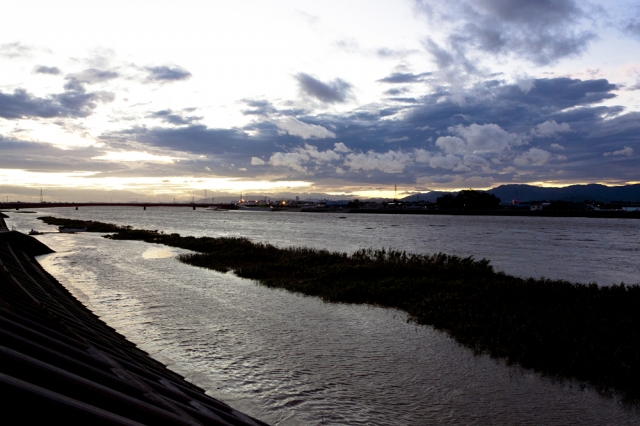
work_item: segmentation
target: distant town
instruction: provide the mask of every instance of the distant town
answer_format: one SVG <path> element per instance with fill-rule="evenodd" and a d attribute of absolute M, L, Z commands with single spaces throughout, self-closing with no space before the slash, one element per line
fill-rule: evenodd
<path fill-rule="evenodd" d="M 384 199 L 302 199 L 301 195 L 291 198 L 271 198 L 267 196 L 257 197 L 240 194 L 236 200 L 216 203 L 214 197 L 194 198 L 189 201 L 159 202 L 136 201 L 122 202 L 59 202 L 45 201 L 41 198 L 39 202 L 6 201 L 0 203 L 0 209 L 9 210 L 22 210 L 30 208 L 55 207 L 110 206 L 156 207 L 160 206 L 187 207 L 218 211 L 244 210 L 251 211 L 373 213 L 402 214 L 480 214 L 525 215 L 617 217 L 634 217 L 640 214 L 640 185 L 636 184 L 615 187 L 595 184 L 577 185 L 561 188 L 549 188 L 526 185 L 504 185 L 485 191 L 471 189 L 454 192 L 430 191 L 426 193 L 413 193 L 402 198 Z"/>

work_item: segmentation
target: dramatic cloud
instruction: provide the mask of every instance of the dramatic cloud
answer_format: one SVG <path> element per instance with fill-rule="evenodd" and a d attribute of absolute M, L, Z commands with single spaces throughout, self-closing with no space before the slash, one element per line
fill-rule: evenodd
<path fill-rule="evenodd" d="M 294 117 L 284 117 L 273 121 L 280 130 L 281 134 L 287 133 L 293 136 L 297 136 L 303 139 L 318 138 L 320 139 L 325 138 L 336 138 L 336 134 L 321 126 L 302 122 Z"/>
<path fill-rule="evenodd" d="M 97 108 L 97 102 L 110 102 L 114 99 L 113 94 L 105 92 L 86 93 L 83 89 L 77 90 L 69 90 L 63 93 L 54 95 L 49 98 L 40 98 L 32 95 L 22 89 L 17 89 L 11 94 L 7 94 L 0 92 L 0 117 L 8 119 L 34 118 L 75 117 L 85 117 L 91 114 L 93 109 Z"/>
<path fill-rule="evenodd" d="M 385 153 L 379 153 L 371 151 L 364 153 L 353 153 L 347 154 L 344 165 L 352 170 L 357 171 L 363 170 L 364 171 L 378 170 L 384 173 L 394 174 L 403 172 L 406 165 L 413 161 L 411 154 L 400 151 L 394 151 L 390 150 Z"/>
<path fill-rule="evenodd" d="M 530 150 L 522 154 L 515 158 L 514 163 L 521 166 L 525 166 L 530 164 L 535 165 L 542 165 L 549 161 L 552 157 L 552 154 L 547 151 L 537 148 L 531 148 Z"/>
<path fill-rule="evenodd" d="M 130 178 L 175 176 L 189 182 L 216 176 L 230 181 L 252 179 L 274 183 L 283 179 L 300 180 L 337 194 L 368 188 L 363 197 L 397 184 L 410 192 L 412 188 L 455 189 L 507 183 L 544 182 L 547 186 L 580 182 L 637 183 L 640 122 L 637 101 L 640 73 L 634 52 L 640 39 L 640 10 L 634 2 L 607 3 L 572 0 L 415 0 L 395 3 L 384 2 L 340 11 L 304 3 L 298 16 L 278 7 L 248 8 L 232 3 L 218 14 L 227 25 L 213 25 L 210 20 L 176 19 L 175 10 L 159 10 L 161 21 L 172 21 L 172 27 L 147 25 L 145 37 L 155 43 L 130 43 L 140 35 L 136 25 L 121 25 L 116 32 L 101 32 L 100 14 L 84 20 L 87 29 L 75 25 L 59 26 L 54 37 L 23 7 L 7 8 L 7 21 L 18 22 L 0 43 L 3 65 L 0 86 L 0 161 L 6 168 L 65 171 L 74 170 Z M 353 22 L 338 17 L 354 10 L 371 18 L 368 25 L 353 26 Z M 57 23 L 74 11 L 64 6 L 50 9 L 46 18 Z M 129 22 L 143 22 L 148 11 L 141 7 L 126 10 Z M 198 2 L 183 8 L 188 16 L 206 16 L 207 8 Z M 248 37 L 242 22 L 251 26 L 257 37 Z"/>
<path fill-rule="evenodd" d="M 535 136 L 544 137 L 550 137 L 555 135 L 559 133 L 568 132 L 572 131 L 569 124 L 565 123 L 559 124 L 554 120 L 550 120 L 537 125 L 534 129 L 531 130 L 531 134 Z"/>
<path fill-rule="evenodd" d="M 165 82 L 180 81 L 188 79 L 192 77 L 192 74 L 188 71 L 180 67 L 176 66 L 171 67 L 169 66 L 158 66 L 154 67 L 147 67 L 146 69 L 149 73 L 147 77 L 147 81 L 159 82 L 161 83 Z"/>
<path fill-rule="evenodd" d="M 514 145 L 519 145 L 523 143 L 522 139 L 519 135 L 507 132 L 495 124 L 491 124 L 479 125 L 474 123 L 468 126 L 458 125 L 447 129 L 458 136 L 458 138 L 439 138 L 436 144 L 448 152 L 455 153 L 498 153 L 509 149 Z"/>
<path fill-rule="evenodd" d="M 450 170 L 455 168 L 460 162 L 460 158 L 454 155 L 450 154 L 442 155 L 443 154 L 438 154 L 430 158 L 429 165 L 433 168 L 439 168 L 446 169 Z"/>
<path fill-rule="evenodd" d="M 295 76 L 295 78 L 298 82 L 299 88 L 302 93 L 318 100 L 324 103 L 344 103 L 349 99 L 353 87 L 350 83 L 338 78 L 329 83 L 325 83 L 305 73 L 300 73 Z"/>
<path fill-rule="evenodd" d="M 293 152 L 279 152 L 272 155 L 269 160 L 269 164 L 273 166 L 282 166 L 287 167 L 302 173 L 307 173 L 307 168 L 302 164 L 309 163 L 315 164 L 326 163 L 341 159 L 340 155 L 331 150 L 319 151 L 316 146 L 306 144 L 302 147 L 297 147 Z"/>
<path fill-rule="evenodd" d="M 417 0 L 417 9 L 424 13 L 434 22 L 442 21 L 451 23 L 454 29 L 448 37 L 449 52 L 457 52 L 458 58 L 448 53 L 430 40 L 424 45 L 432 55 L 440 68 L 447 68 L 455 61 L 465 57 L 466 53 L 471 50 L 497 55 L 512 55 L 524 58 L 538 65 L 550 64 L 562 58 L 579 55 L 585 51 L 588 45 L 597 36 L 591 31 L 581 29 L 581 24 L 591 17 L 574 0 L 474 0 L 451 3 L 445 3 L 434 0 Z"/>
<path fill-rule="evenodd" d="M 40 65 L 35 68 L 33 72 L 38 74 L 42 74 L 57 75 L 61 74 L 62 72 L 59 68 L 55 67 L 47 67 L 49 66 Z"/>
<path fill-rule="evenodd" d="M 626 146 L 623 149 L 611 152 L 607 152 L 602 155 L 604 156 L 632 156 L 634 152 L 633 148 Z"/>

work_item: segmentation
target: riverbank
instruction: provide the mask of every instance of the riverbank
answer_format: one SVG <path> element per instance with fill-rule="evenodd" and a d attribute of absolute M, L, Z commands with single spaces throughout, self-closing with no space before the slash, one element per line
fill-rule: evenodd
<path fill-rule="evenodd" d="M 460 342 L 478 352 L 484 352 L 553 376 L 578 379 L 605 392 L 619 391 L 630 400 L 638 399 L 639 315 L 636 308 L 640 295 L 637 286 L 600 287 L 573 284 L 563 281 L 522 279 L 494 272 L 488 262 L 443 255 L 423 256 L 381 251 L 361 251 L 351 255 L 308 249 L 282 249 L 263 244 L 255 244 L 243 238 L 195 238 L 150 231 L 126 229 L 94 222 L 47 219 L 48 223 L 67 226 L 84 226 L 90 230 L 111 229 L 113 239 L 134 239 L 190 249 L 200 253 L 180 258 L 185 262 L 222 271 L 234 270 L 237 275 L 258 280 L 265 285 L 322 297 L 327 301 L 355 303 L 369 303 L 403 309 L 419 324 L 429 324 L 446 331 Z"/>
<path fill-rule="evenodd" d="M 103 322 L 77 300 L 56 280 L 39 265 L 34 256 L 52 253 L 50 248 L 32 237 L 14 231 L 0 233 L 0 375 L 0 423 L 18 425 L 59 423 L 66 424 L 99 424 L 138 425 L 143 424 L 188 425 L 266 425 L 235 410 L 226 404 L 208 396 L 200 389 L 152 358 Z"/>

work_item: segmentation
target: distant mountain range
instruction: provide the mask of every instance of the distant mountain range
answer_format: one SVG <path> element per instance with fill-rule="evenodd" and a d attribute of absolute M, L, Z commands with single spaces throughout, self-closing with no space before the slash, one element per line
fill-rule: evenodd
<path fill-rule="evenodd" d="M 576 202 L 582 202 L 586 200 L 593 200 L 603 202 L 621 201 L 630 202 L 640 202 L 640 184 L 620 186 L 609 186 L 597 184 L 578 185 L 574 185 L 561 188 L 547 187 L 540 187 L 531 185 L 517 184 L 500 185 L 486 192 L 493 194 L 504 202 L 508 202 L 516 198 L 524 202 L 528 201 L 557 200 Z M 437 198 L 449 193 L 450 192 L 432 191 L 431 192 L 422 194 L 414 194 L 402 199 L 406 201 L 411 201 L 424 200 L 430 202 L 436 202 Z M 457 192 L 451 192 L 453 195 Z"/>

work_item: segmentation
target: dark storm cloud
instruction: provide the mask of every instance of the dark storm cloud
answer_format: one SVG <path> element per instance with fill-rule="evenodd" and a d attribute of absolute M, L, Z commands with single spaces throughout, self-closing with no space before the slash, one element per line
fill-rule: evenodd
<path fill-rule="evenodd" d="M 305 73 L 298 73 L 295 77 L 298 82 L 301 92 L 322 102 L 327 103 L 344 103 L 349 99 L 353 87 L 350 83 L 338 78 L 328 83 L 325 83 Z"/>
<path fill-rule="evenodd" d="M 147 67 L 146 69 L 149 73 L 147 77 L 148 81 L 160 82 L 164 82 L 179 81 L 189 79 L 192 75 L 189 71 L 177 66 L 169 67 L 171 66 L 157 66 L 155 67 Z"/>
<path fill-rule="evenodd" d="M 480 123 L 496 123 L 503 127 L 519 126 L 524 128 L 563 114 L 562 110 L 578 107 L 586 107 L 569 112 L 578 115 L 590 114 L 591 108 L 585 108 L 616 96 L 611 92 L 619 87 L 604 80 L 583 80 L 564 78 L 533 80 L 531 88 L 527 91 L 515 84 L 503 84 L 498 81 L 487 81 L 477 85 L 465 93 L 463 103 L 454 101 L 450 94 L 443 89 L 424 98 L 421 105 L 414 109 L 408 117 L 409 121 L 416 121 L 416 126 L 434 125 L 426 121 L 431 120 L 443 127 L 459 124 Z"/>
<path fill-rule="evenodd" d="M 464 54 L 470 49 L 498 55 L 515 55 L 529 60 L 540 65 L 552 63 L 562 58 L 580 55 L 596 37 L 593 31 L 580 29 L 580 25 L 589 19 L 594 19 L 594 10 L 588 15 L 575 0 L 472 0 L 443 7 L 441 2 L 425 0 L 416 1 L 417 9 L 435 20 L 446 20 L 457 24 L 448 39 L 450 50 Z M 427 46 L 432 54 L 437 58 L 439 64 L 446 67 L 452 58 L 444 56 L 433 46 Z"/>
<path fill-rule="evenodd" d="M 394 73 L 388 76 L 381 79 L 377 80 L 377 82 L 386 83 L 414 83 L 424 81 L 425 77 L 432 75 L 429 71 L 424 73 L 417 74 L 407 73 Z"/>
<path fill-rule="evenodd" d="M 461 187 L 488 187 L 494 182 L 524 182 L 534 180 L 637 180 L 637 156 L 640 152 L 640 118 L 637 113 L 625 113 L 622 107 L 601 105 L 601 101 L 613 99 L 619 87 L 604 80 L 553 79 L 535 79 L 525 84 L 510 84 L 497 80 L 484 81 L 461 93 L 450 93 L 447 87 L 436 87 L 433 93 L 417 99 L 395 99 L 415 103 L 368 105 L 344 114 L 305 114 L 300 111 L 289 117 L 277 111 L 240 129 L 215 129 L 192 123 L 176 128 L 142 127 L 101 135 L 104 142 L 117 149 L 131 149 L 127 144 L 135 143 L 138 151 L 143 147 L 167 149 L 207 156 L 212 172 L 233 173 L 230 164 L 245 168 L 256 176 L 268 176 L 276 171 L 292 178 L 313 175 L 313 179 L 320 182 L 338 178 L 346 181 L 385 185 L 396 183 Z M 283 131 L 282 123 L 303 126 L 321 126 L 336 137 L 306 138 Z M 263 100 L 244 100 L 251 109 L 265 111 L 275 107 Z M 158 111 L 157 118 L 170 116 L 172 111 Z M 296 120 L 282 121 L 285 116 Z M 179 167 L 193 167 L 185 163 Z"/>
<path fill-rule="evenodd" d="M 58 75 L 62 73 L 62 72 L 59 68 L 55 67 L 50 67 L 42 65 L 36 67 L 33 72 L 37 74 L 41 74 Z"/>

